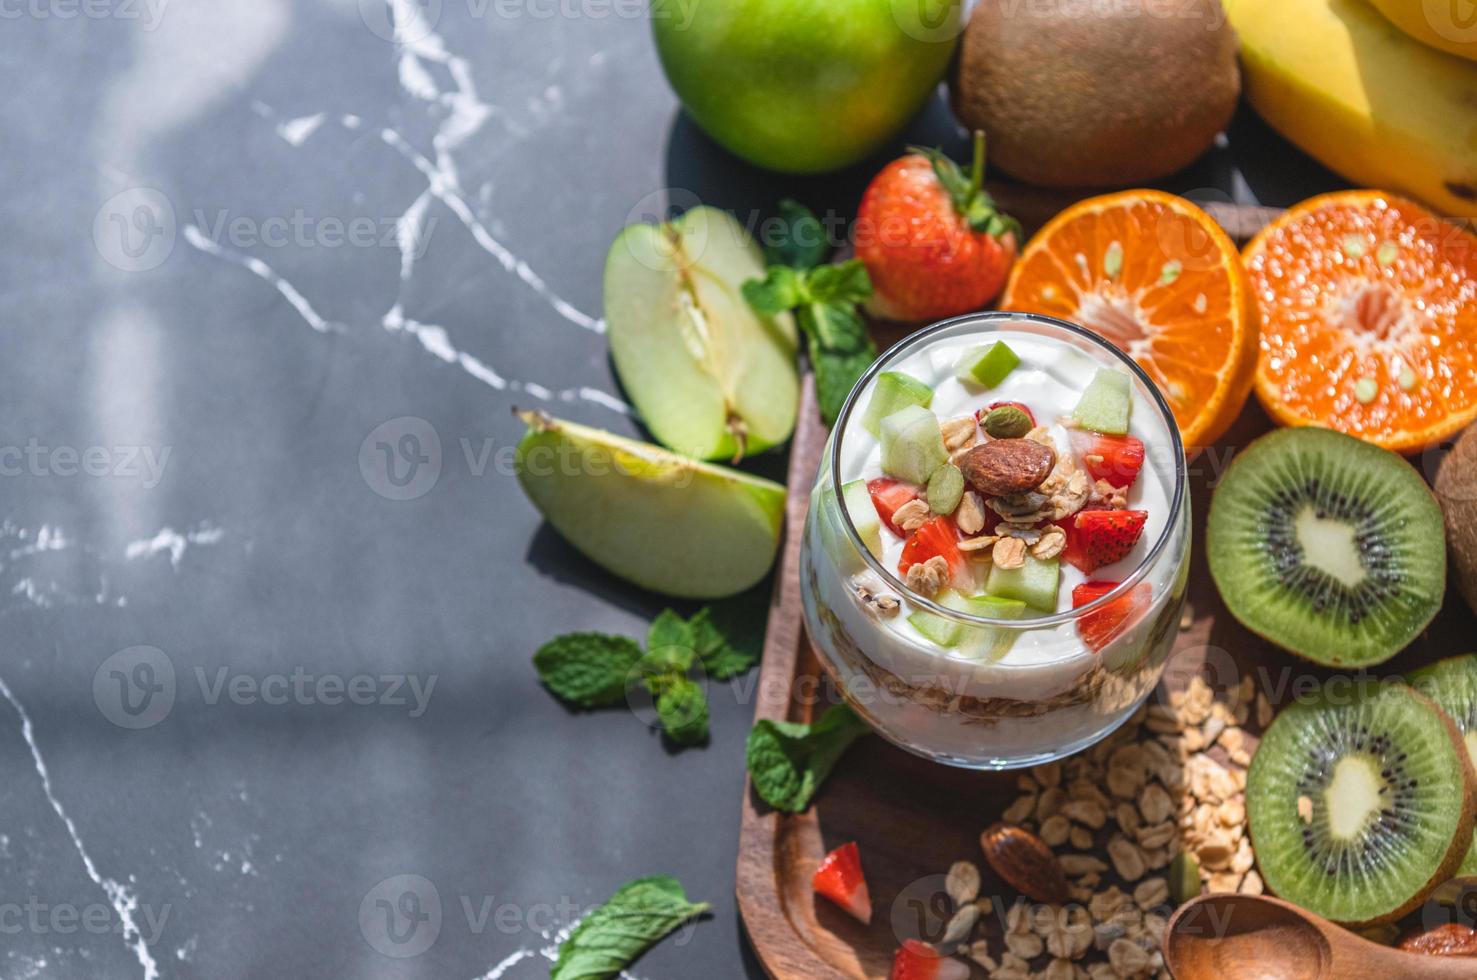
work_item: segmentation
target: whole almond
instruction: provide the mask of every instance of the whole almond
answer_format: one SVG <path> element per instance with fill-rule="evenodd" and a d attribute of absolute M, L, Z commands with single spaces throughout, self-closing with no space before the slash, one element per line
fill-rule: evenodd
<path fill-rule="evenodd" d="M 995 439 L 974 448 L 961 457 L 958 464 L 968 484 L 985 497 L 1009 496 L 1036 488 L 1045 480 L 1055 466 L 1056 454 L 1052 448 L 1025 438 Z"/>
<path fill-rule="evenodd" d="M 1411 933 L 1402 938 L 1398 945 L 1401 950 L 1429 955 L 1450 956 L 1477 956 L 1477 931 L 1467 925 L 1456 923 L 1447 923 L 1431 929 Z"/>
<path fill-rule="evenodd" d="M 989 866 L 1009 885 L 1035 901 L 1056 904 L 1064 904 L 1068 897 L 1068 886 L 1061 864 L 1044 842 L 1034 834 L 1018 826 L 997 822 L 981 834 L 981 847 Z"/>

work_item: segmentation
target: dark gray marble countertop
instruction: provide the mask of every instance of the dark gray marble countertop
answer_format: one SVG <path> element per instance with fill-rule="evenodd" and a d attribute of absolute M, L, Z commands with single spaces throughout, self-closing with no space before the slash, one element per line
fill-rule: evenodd
<path fill-rule="evenodd" d="M 755 215 L 785 195 L 848 214 L 875 163 L 831 179 L 788 180 L 752 171 L 713 147 L 681 117 L 656 63 L 645 18 L 629 4 L 419 2 L 435 22 L 408 46 L 389 43 L 382 0 L 46 0 L 6 8 L 0 51 L 9 93 L 0 103 L 5 242 L 0 280 L 0 974 L 4 977 L 361 977 L 544 977 L 557 930 L 632 876 L 671 872 L 716 914 L 638 964 L 640 978 L 757 976 L 731 892 L 753 678 L 712 686 L 713 742 L 678 754 L 625 710 L 573 715 L 539 688 L 528 657 L 552 633 L 578 628 L 639 634 L 663 603 L 595 571 L 545 526 L 514 485 L 507 452 L 521 432 L 510 406 L 542 407 L 576 420 L 633 434 L 600 337 L 600 273 L 608 242 L 624 224 L 660 207 L 664 187 Z M 1335 182 L 1243 114 L 1227 143 L 1170 186 L 1227 199 L 1284 204 Z M 378 444 L 427 450 L 421 470 L 388 480 Z M 939 105 L 907 137 L 963 146 Z M 724 610 L 760 635 L 764 588 Z M 425 917 L 388 935 L 384 910 L 417 912 Z"/>

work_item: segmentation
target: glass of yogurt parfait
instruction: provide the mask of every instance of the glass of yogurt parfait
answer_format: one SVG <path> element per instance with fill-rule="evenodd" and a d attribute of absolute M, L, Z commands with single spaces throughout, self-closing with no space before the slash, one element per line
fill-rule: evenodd
<path fill-rule="evenodd" d="M 997 312 L 956 317 L 912 335 L 884 354 L 854 388 L 827 442 L 811 500 L 800 557 L 805 622 L 821 662 L 848 702 L 883 736 L 909 751 L 952 765 L 982 769 L 1027 767 L 1072 754 L 1105 736 L 1132 714 L 1157 684 L 1178 626 L 1188 573 L 1189 504 L 1183 446 L 1171 410 L 1146 374 L 1112 344 L 1076 325 L 1037 315 Z"/>

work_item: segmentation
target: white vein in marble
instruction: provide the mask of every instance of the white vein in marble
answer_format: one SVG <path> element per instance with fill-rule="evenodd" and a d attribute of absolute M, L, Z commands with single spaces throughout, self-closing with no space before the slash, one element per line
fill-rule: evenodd
<path fill-rule="evenodd" d="M 6 682 L 0 677 L 0 694 L 12 707 L 20 720 L 22 736 L 29 750 L 45 797 L 64 827 L 89 879 L 103 891 L 118 918 L 123 941 L 133 952 L 143 970 L 144 980 L 155 980 L 160 974 L 133 914 L 138 910 L 138 899 L 130 889 L 112 878 L 103 876 L 87 850 L 73 821 L 55 794 L 50 775 L 36 740 L 31 719 Z"/>

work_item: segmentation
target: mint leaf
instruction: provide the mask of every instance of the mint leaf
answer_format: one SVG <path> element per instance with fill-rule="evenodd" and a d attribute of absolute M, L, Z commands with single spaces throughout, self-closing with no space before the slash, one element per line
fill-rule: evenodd
<path fill-rule="evenodd" d="M 673 741 L 683 745 L 692 745 L 706 741 L 709 733 L 709 712 L 705 693 L 702 687 L 688 678 L 678 676 L 657 695 L 656 710 L 665 732 Z"/>
<path fill-rule="evenodd" d="M 809 272 L 806 279 L 810 301 L 831 304 L 858 303 L 867 300 L 872 294 L 872 285 L 865 266 L 859 259 L 852 259 L 842 263 L 817 267 Z"/>
<path fill-rule="evenodd" d="M 876 358 L 876 350 L 861 318 L 847 305 L 813 304 L 799 308 L 797 320 L 807 339 L 809 355 L 816 378 L 818 404 L 826 425 L 833 425 L 850 391 Z"/>
<path fill-rule="evenodd" d="M 617 703 L 624 699 L 631 672 L 642 656 L 639 646 L 627 637 L 595 633 L 574 633 L 557 637 L 540 647 L 532 659 L 542 682 L 558 697 L 584 707 L 595 707 Z"/>
<path fill-rule="evenodd" d="M 753 310 L 763 316 L 774 316 L 792 308 L 803 300 L 805 294 L 802 274 L 787 266 L 773 265 L 767 269 L 765 278 L 761 280 L 752 279 L 744 282 L 741 288 L 743 297 Z"/>
<path fill-rule="evenodd" d="M 710 904 L 689 902 L 680 883 L 668 876 L 654 876 L 635 880 L 623 886 L 605 903 L 587 915 L 560 946 L 558 956 L 550 974 L 550 980 L 606 980 L 616 976 L 659 940 L 685 922 L 710 911 Z"/>
<path fill-rule="evenodd" d="M 808 208 L 791 199 L 784 199 L 779 204 L 781 227 L 773 242 L 766 242 L 765 251 L 766 263 L 802 270 L 810 269 L 820 264 L 829 250 L 823 225 Z"/>
<path fill-rule="evenodd" d="M 712 620 L 710 609 L 704 608 L 692 617 L 689 623 L 693 635 L 694 649 L 707 674 L 712 678 L 722 680 L 744 673 L 752 667 L 757 659 L 753 654 L 739 649 L 732 645 Z"/>
<path fill-rule="evenodd" d="M 815 792 L 830 773 L 841 756 L 854 740 L 869 731 L 864 722 L 845 704 L 830 707 L 813 725 L 763 720 L 756 722 L 748 737 L 746 751 L 748 772 L 755 791 L 773 808 L 787 812 L 799 812 L 808 806 Z"/>
<path fill-rule="evenodd" d="M 677 613 L 671 609 L 665 609 L 652 623 L 649 628 L 646 644 L 649 652 L 672 646 L 692 648 L 694 644 L 693 628 Z"/>

